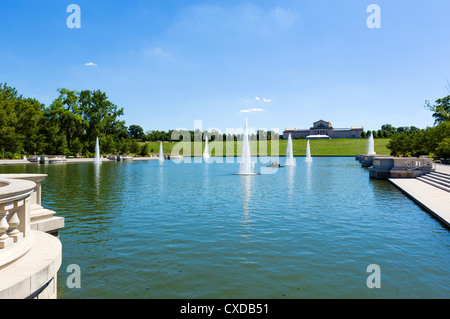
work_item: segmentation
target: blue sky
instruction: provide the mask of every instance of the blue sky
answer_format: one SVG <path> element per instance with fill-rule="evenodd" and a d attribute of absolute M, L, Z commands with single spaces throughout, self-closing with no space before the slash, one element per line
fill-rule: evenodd
<path fill-rule="evenodd" d="M 431 112 L 424 108 L 425 100 L 434 101 L 449 94 L 445 87 L 446 80 L 450 80 L 450 18 L 450 0 L 414 1 L 397 0 L 393 1 L 333 0 L 175 1 L 57 0 L 1 0 L 0 5 L 0 81 L 16 87 L 23 95 L 36 98 L 48 106 L 58 95 L 57 88 L 102 90 L 106 92 L 110 100 L 125 110 L 126 125 L 137 124 L 148 130 L 166 130 L 176 128 L 193 129 L 194 120 L 203 120 L 203 129 L 214 128 L 222 129 L 242 127 L 246 117 L 253 128 L 309 128 L 314 121 L 322 119 L 330 121 L 336 128 L 360 126 L 373 130 L 386 123 L 396 126 L 415 126 L 423 128 L 434 124 Z M 368 4 L 379 4 L 381 11 L 381 29 L 369 29 L 366 24 Z M 65 10 L 72 3 L 81 7 L 81 29 L 69 29 L 65 23 L 69 15 Z"/>

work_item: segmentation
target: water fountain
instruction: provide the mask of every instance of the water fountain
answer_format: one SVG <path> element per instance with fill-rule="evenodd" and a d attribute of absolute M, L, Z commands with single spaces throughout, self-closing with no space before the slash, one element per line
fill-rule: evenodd
<path fill-rule="evenodd" d="M 308 140 L 307 144 L 306 157 L 305 162 L 308 163 L 312 163 L 313 161 L 311 154 L 310 141 Z"/>
<path fill-rule="evenodd" d="M 374 144 L 374 139 L 373 134 L 371 134 L 369 139 L 368 144 L 367 154 L 370 155 L 376 155 Z"/>
<path fill-rule="evenodd" d="M 97 136 L 96 143 L 95 154 L 94 163 L 99 164 L 101 163 L 100 153 L 99 140 Z"/>
<path fill-rule="evenodd" d="M 240 169 L 238 175 L 260 175 L 256 173 L 254 173 L 254 165 L 251 160 L 250 147 L 248 132 L 248 122 L 246 118 L 245 123 L 245 129 L 243 139 L 243 147 L 242 151 Z"/>
<path fill-rule="evenodd" d="M 293 146 L 292 137 L 290 133 L 289 135 L 287 148 L 286 157 L 286 166 L 296 166 L 296 159 L 294 158 L 293 151 Z"/>
<path fill-rule="evenodd" d="M 205 139 L 205 146 L 203 156 L 203 160 L 204 158 L 205 162 L 208 162 L 210 158 L 209 151 L 208 136 L 206 136 Z"/>
<path fill-rule="evenodd" d="M 163 144 L 161 141 L 160 146 L 159 157 L 159 161 L 160 163 L 164 162 L 165 158 L 164 159 Z"/>

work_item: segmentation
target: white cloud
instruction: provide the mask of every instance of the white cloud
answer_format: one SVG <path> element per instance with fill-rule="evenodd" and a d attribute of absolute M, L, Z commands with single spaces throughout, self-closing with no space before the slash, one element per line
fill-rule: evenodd
<path fill-rule="evenodd" d="M 96 64 L 92 62 L 87 62 L 89 63 L 85 63 L 85 66 L 90 66 L 97 67 L 97 64 Z"/>
<path fill-rule="evenodd" d="M 251 109 L 246 109 L 239 111 L 242 113 L 260 112 L 264 112 L 264 110 L 259 108 L 249 108 Z"/>
<path fill-rule="evenodd" d="M 272 102 L 272 100 L 267 98 L 265 98 L 255 97 L 255 100 L 264 102 L 269 103 L 267 102 Z"/>

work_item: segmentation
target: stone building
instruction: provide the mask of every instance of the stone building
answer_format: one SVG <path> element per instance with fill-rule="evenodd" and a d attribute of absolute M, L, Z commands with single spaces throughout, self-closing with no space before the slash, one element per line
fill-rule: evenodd
<path fill-rule="evenodd" d="M 313 138 L 321 138 L 319 137 L 335 139 L 340 138 L 361 138 L 361 134 L 364 129 L 363 127 L 341 128 L 333 128 L 332 123 L 325 121 L 321 120 L 314 123 L 310 129 L 286 129 L 283 133 L 283 139 L 288 139 L 290 133 L 293 139 L 300 138 L 306 138 L 304 139 Z"/>

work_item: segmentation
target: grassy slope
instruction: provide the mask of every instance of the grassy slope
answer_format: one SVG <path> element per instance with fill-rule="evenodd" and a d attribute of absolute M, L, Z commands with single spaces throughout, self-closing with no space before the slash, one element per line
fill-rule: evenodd
<path fill-rule="evenodd" d="M 365 154 L 367 147 L 367 139 L 336 139 L 334 140 L 314 140 L 310 141 L 311 147 L 311 152 L 313 156 L 353 156 L 357 154 Z M 174 147 L 176 152 L 181 154 L 184 152 L 179 148 L 184 147 L 191 150 L 191 155 L 201 155 L 203 151 L 204 146 L 197 145 L 197 149 L 194 151 L 195 143 L 163 143 L 164 154 L 171 154 Z M 261 143 L 258 154 L 258 142 L 250 142 L 253 156 L 258 155 L 271 155 L 271 148 L 272 144 L 269 140 L 268 144 Z M 222 154 L 226 156 L 240 155 L 241 143 L 230 143 L 228 147 L 224 141 Z M 293 140 L 294 156 L 305 156 L 307 140 Z M 377 154 L 389 154 L 390 152 L 386 147 L 390 139 L 375 139 L 375 150 Z M 286 153 L 287 141 L 279 141 L 279 155 L 284 156 Z M 212 156 L 217 153 L 219 144 L 214 142 L 210 142 L 209 146 Z M 150 142 L 150 149 L 153 149 L 153 154 L 159 153 L 159 142 Z M 274 148 L 275 155 L 278 153 Z"/>

